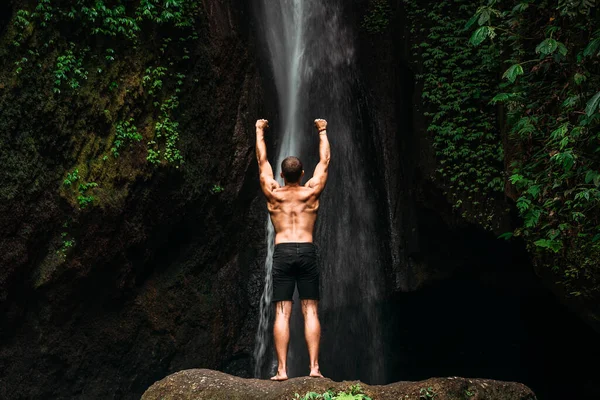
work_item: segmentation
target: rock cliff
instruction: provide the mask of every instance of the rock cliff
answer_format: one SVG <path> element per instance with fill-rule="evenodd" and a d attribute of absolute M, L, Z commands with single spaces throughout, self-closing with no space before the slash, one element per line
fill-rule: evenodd
<path fill-rule="evenodd" d="M 57 46 L 46 57 L 40 50 L 39 63 L 43 73 L 27 66 L 15 74 L 14 24 L 6 27 L 4 17 L 15 17 L 19 9 L 31 9 L 28 2 L 10 1 L 0 23 L 2 60 L 0 64 L 0 184 L 0 327 L 0 398 L 137 398 L 155 380 L 174 370 L 200 365 L 222 369 L 228 360 L 249 362 L 249 355 L 240 350 L 240 342 L 251 350 L 255 327 L 263 256 L 264 207 L 258 206 L 253 127 L 257 115 L 263 115 L 262 84 L 255 61 L 253 45 L 248 39 L 247 10 L 241 2 L 203 0 L 197 38 L 190 46 L 176 117 L 180 134 L 177 146 L 185 162 L 179 169 L 171 165 L 155 166 L 146 161 L 147 130 L 153 117 L 151 101 L 145 101 L 142 78 L 148 65 L 156 65 L 160 50 L 148 42 L 133 50 L 116 41 L 97 42 L 90 52 L 114 49 L 116 61 L 110 62 L 101 73 L 91 69 L 82 55 L 89 76 L 77 95 L 65 87 L 59 94 L 51 90 L 56 56 L 64 39 L 49 27 L 43 37 L 34 36 L 20 47 L 42 45 L 34 41 L 43 39 Z M 132 117 L 145 140 L 120 149 L 118 158 L 111 153 L 116 121 Z M 70 189 L 84 182 L 95 183 L 80 200 Z M 76 171 L 80 177 L 70 188 L 62 182 Z M 84 43 L 89 39 L 83 32 L 76 40 Z M 84 208 L 84 200 L 93 196 L 92 204 Z"/>

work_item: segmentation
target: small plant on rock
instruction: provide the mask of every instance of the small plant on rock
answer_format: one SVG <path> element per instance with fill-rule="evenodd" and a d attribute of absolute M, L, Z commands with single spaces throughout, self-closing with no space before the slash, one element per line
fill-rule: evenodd
<path fill-rule="evenodd" d="M 134 122 L 133 117 L 127 121 L 122 121 L 117 124 L 116 129 L 114 144 L 113 148 L 111 150 L 115 158 L 119 156 L 119 149 L 126 144 L 132 142 L 138 142 L 142 140 L 142 135 L 138 132 Z"/>
<path fill-rule="evenodd" d="M 70 186 L 76 181 L 79 179 L 79 173 L 78 169 L 75 169 L 73 172 L 67 173 L 67 177 L 63 182 L 64 185 L 66 186 Z"/>
<path fill-rule="evenodd" d="M 224 188 L 221 186 L 217 184 L 215 184 L 210 190 L 211 194 L 216 194 L 220 193 L 224 191 Z"/>
<path fill-rule="evenodd" d="M 436 394 L 432 387 L 429 387 L 425 388 L 421 388 L 419 392 L 420 393 L 419 398 L 421 400 L 430 400 L 435 398 Z"/>
<path fill-rule="evenodd" d="M 361 400 L 372 400 L 371 398 L 363 393 L 362 388 L 359 383 L 351 386 L 347 392 L 341 391 L 336 394 L 331 388 L 325 393 L 321 394 L 314 392 L 307 392 L 304 396 L 300 396 L 297 392 L 295 395 L 294 400 Z"/>
<path fill-rule="evenodd" d="M 94 188 L 98 186 L 98 184 L 94 182 L 88 182 L 90 183 L 80 184 L 78 189 L 79 195 L 77 198 L 80 208 L 83 209 L 94 203 L 95 197 L 91 195 L 86 195 L 86 192 L 90 189 Z"/>

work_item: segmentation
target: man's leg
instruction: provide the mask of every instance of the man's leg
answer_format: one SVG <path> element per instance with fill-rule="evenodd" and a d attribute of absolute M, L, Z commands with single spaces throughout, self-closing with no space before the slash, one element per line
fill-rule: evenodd
<path fill-rule="evenodd" d="M 308 349 L 310 362 L 310 377 L 323 377 L 319 369 L 318 359 L 321 330 L 318 314 L 318 300 L 301 300 L 304 319 L 305 337 Z"/>
<path fill-rule="evenodd" d="M 275 304 L 274 340 L 278 361 L 278 374 L 270 379 L 280 381 L 288 379 L 287 374 L 287 354 L 290 336 L 289 324 L 292 308 L 292 301 L 280 301 Z"/>

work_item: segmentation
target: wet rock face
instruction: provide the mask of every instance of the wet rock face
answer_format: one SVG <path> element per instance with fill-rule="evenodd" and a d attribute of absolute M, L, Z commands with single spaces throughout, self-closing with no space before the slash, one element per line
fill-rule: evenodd
<path fill-rule="evenodd" d="M 254 154 L 254 121 L 263 111 L 261 83 L 247 29 L 244 2 L 207 0 L 203 2 L 208 23 L 191 54 L 190 68 L 178 110 L 181 136 L 178 145 L 186 163 L 180 168 L 147 168 L 144 157 L 130 162 L 134 177 L 120 176 L 114 192 L 123 195 L 83 212 L 76 212 L 59 193 L 65 173 L 74 165 L 70 155 L 81 131 L 74 128 L 102 130 L 93 114 L 96 108 L 74 103 L 70 109 L 49 112 L 44 93 L 32 93 L 27 87 L 0 92 L 0 106 L 3 110 L 0 131 L 0 159 L 5 167 L 0 174 L 0 285 L 0 398 L 138 398 L 152 382 L 174 371 L 199 365 L 223 369 L 230 359 L 249 368 L 260 291 L 264 241 L 265 206 L 258 199 L 259 189 Z M 48 257 L 53 257 L 65 220 L 71 217 L 75 245 L 62 264 L 48 268 Z M 12 66 L 2 64 L 1 78 L 9 77 Z M 210 191 L 214 184 L 223 190 Z"/>
<path fill-rule="evenodd" d="M 370 2 L 362 0 L 357 0 L 349 12 L 355 20 L 354 24 L 357 34 L 357 55 L 366 101 L 369 106 L 366 114 L 370 116 L 369 133 L 372 137 L 375 155 L 373 159 L 378 172 L 379 187 L 384 199 L 380 207 L 387 209 L 387 228 L 389 232 L 388 252 L 390 261 L 387 273 L 389 277 L 388 292 L 405 292 L 416 291 L 433 282 L 451 277 L 466 265 L 481 262 L 481 258 L 473 250 L 474 246 L 465 239 L 475 227 L 471 226 L 453 210 L 444 195 L 440 183 L 436 181 L 436 168 L 435 153 L 425 123 L 424 111 L 420 109 L 421 97 L 420 88 L 414 78 L 414 66 L 408 62 L 411 58 L 412 34 L 406 31 L 402 5 L 400 1 L 390 3 L 391 8 L 389 28 L 379 33 L 370 33 L 360 28 L 364 15 L 368 13 Z M 493 248 L 494 235 L 487 236 L 482 232 L 479 245 Z"/>
<path fill-rule="evenodd" d="M 340 391 L 348 391 L 351 385 L 360 384 L 364 393 L 374 399 L 381 400 L 432 398 L 443 400 L 536 400 L 535 394 L 523 384 L 482 379 L 469 379 L 457 377 L 441 378 L 434 378 L 419 382 L 400 382 L 382 386 L 370 386 L 354 381 L 335 382 L 328 379 L 294 378 L 284 382 L 271 382 L 267 380 L 245 379 L 205 369 L 195 369 L 182 371 L 169 376 L 153 384 L 142 396 L 142 400 L 222 400 L 270 400 L 293 399 L 296 393 L 302 396 L 308 392 L 323 393 L 331 389 L 336 393 Z"/>

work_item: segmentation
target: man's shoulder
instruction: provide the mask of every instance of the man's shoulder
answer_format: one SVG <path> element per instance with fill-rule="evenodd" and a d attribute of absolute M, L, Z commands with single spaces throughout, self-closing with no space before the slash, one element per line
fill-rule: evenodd
<path fill-rule="evenodd" d="M 286 186 L 273 190 L 273 194 L 283 201 L 295 201 L 305 199 L 313 195 L 315 191 L 314 188 L 309 187 L 305 186 L 298 186 L 292 189 L 288 188 Z"/>

